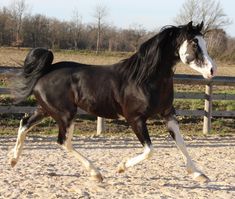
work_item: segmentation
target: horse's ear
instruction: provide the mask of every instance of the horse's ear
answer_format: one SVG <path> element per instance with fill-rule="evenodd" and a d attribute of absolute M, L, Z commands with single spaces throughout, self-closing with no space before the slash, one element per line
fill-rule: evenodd
<path fill-rule="evenodd" d="M 187 30 L 191 30 L 193 26 L 193 22 L 191 21 L 186 25 L 187 29 Z"/>
<path fill-rule="evenodd" d="M 197 28 L 200 32 L 203 28 L 204 24 L 203 20 L 200 25 L 199 23 L 197 26 Z"/>

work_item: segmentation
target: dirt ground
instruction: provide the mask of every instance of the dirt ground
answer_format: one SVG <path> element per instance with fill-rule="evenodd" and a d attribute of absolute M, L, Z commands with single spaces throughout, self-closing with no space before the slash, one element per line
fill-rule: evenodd
<path fill-rule="evenodd" d="M 120 174 L 116 172 L 117 167 L 120 161 L 125 158 L 134 156 L 142 151 L 140 144 L 135 137 L 111 136 L 92 137 L 80 136 L 74 137 L 74 142 L 76 149 L 93 161 L 95 165 L 99 168 L 104 178 L 104 183 L 97 183 L 91 180 L 87 172 L 83 169 L 78 161 L 66 153 L 56 142 L 56 136 L 35 136 L 30 135 L 27 139 L 23 153 L 16 167 L 12 169 L 8 162 L 7 154 L 10 148 L 12 148 L 15 142 L 15 137 L 7 136 L 0 138 L 0 198 L 14 199 L 29 198 L 39 198 L 48 199 L 61 198 L 65 199 L 80 198 L 109 199 L 107 198 L 128 199 L 144 199 L 192 198 L 229 199 L 235 198 L 235 137 L 217 137 L 199 138 L 192 140 L 186 140 L 190 154 L 200 169 L 204 171 L 210 178 L 211 182 L 204 184 L 200 184 L 192 180 L 192 178 L 186 174 L 183 161 L 179 152 L 171 139 L 164 137 L 153 137 L 154 153 L 152 158 Z"/>

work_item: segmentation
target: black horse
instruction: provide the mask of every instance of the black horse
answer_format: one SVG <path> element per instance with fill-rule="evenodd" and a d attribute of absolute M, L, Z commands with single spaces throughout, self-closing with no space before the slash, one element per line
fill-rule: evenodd
<path fill-rule="evenodd" d="M 173 66 L 180 60 L 201 73 L 206 78 L 211 78 L 215 73 L 216 67 L 207 53 L 205 42 L 201 31 L 204 23 L 193 26 L 191 22 L 186 25 L 178 26 L 169 26 L 165 27 L 156 35 L 141 45 L 138 51 L 130 57 L 112 65 L 106 66 L 90 65 L 73 62 L 59 62 L 52 65 L 53 57 L 52 52 L 42 48 L 37 48 L 30 51 L 25 60 L 23 70 L 17 77 L 14 85 L 13 92 L 17 103 L 22 101 L 32 94 L 34 95 L 38 103 L 38 107 L 30 117 L 25 117 L 21 120 L 16 145 L 12 152 L 10 161 L 12 166 L 16 164 L 21 153 L 25 137 L 28 131 L 45 117 L 50 116 L 56 121 L 59 127 L 58 143 L 62 145 L 71 153 L 75 155 L 90 173 L 94 177 L 99 180 L 103 180 L 101 174 L 92 163 L 73 148 L 71 141 L 73 134 L 73 120 L 77 112 L 77 107 L 82 109 L 91 114 L 102 117 L 116 119 L 121 115 L 126 118 L 144 148 L 143 153 L 120 164 L 118 170 L 121 172 L 151 156 L 153 150 L 151 141 L 146 124 L 146 120 L 157 115 L 161 115 L 166 121 L 167 127 L 171 135 L 185 158 L 187 171 L 196 179 L 207 181 L 208 179 L 203 173 L 196 168 L 187 151 L 183 139 L 180 134 L 178 124 L 176 120 L 174 108 L 172 104 L 174 96 L 173 91 L 173 79 L 174 71 Z"/>

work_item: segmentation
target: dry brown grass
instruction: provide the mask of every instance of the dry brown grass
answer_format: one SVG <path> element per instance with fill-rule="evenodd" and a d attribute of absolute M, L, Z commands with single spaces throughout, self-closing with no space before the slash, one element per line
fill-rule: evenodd
<path fill-rule="evenodd" d="M 54 56 L 54 62 L 65 61 L 72 61 L 89 64 L 93 64 L 102 65 L 111 64 L 115 63 L 128 56 L 128 53 L 121 54 L 119 53 L 115 53 L 109 54 L 103 53 L 99 55 L 95 55 L 95 53 L 91 52 L 61 51 L 55 51 L 53 52 Z M 26 56 L 29 51 L 29 49 L 23 48 L 24 49 L 8 48 L 0 48 L 0 66 L 19 66 L 19 63 L 22 64 Z"/>
<path fill-rule="evenodd" d="M 101 53 L 103 54 L 97 56 L 93 53 L 80 52 L 70 51 L 62 51 L 56 52 L 55 50 L 54 55 L 54 62 L 63 61 L 72 61 L 90 64 L 96 64 L 101 65 L 112 64 L 117 62 L 131 55 L 129 54 L 131 53 L 111 53 L 113 54 L 107 53 Z M 21 49 L 11 48 L 0 48 L 0 66 L 19 66 L 19 63 L 23 63 L 25 57 L 29 50 L 29 49 L 25 48 Z M 231 76 L 235 76 L 235 63 L 233 64 L 229 64 L 225 63 L 217 62 L 218 70 L 217 75 Z M 179 63 L 176 68 L 176 73 L 189 74 L 198 74 L 198 73 L 186 66 L 181 63 Z"/>

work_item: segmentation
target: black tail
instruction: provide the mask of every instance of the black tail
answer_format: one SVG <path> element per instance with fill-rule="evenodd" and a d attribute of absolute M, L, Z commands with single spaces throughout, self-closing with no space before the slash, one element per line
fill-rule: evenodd
<path fill-rule="evenodd" d="M 10 87 L 11 87 L 11 92 L 14 98 L 15 103 L 18 103 L 23 101 L 29 96 L 32 94 L 32 91 L 36 83 L 40 77 L 47 73 L 47 68 L 51 66 L 53 59 L 53 53 L 50 51 L 44 48 L 35 48 L 30 51 L 26 57 L 25 62 L 24 60 L 24 65 L 21 72 L 20 72 L 13 78 L 12 79 Z"/>

